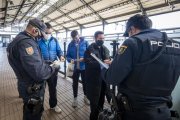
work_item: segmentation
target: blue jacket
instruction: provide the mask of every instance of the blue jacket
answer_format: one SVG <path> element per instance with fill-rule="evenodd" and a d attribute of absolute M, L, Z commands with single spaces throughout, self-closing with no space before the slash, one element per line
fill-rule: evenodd
<path fill-rule="evenodd" d="M 67 51 L 67 57 L 66 55 L 67 58 L 68 63 L 69 62 L 73 59 L 77 59 L 76 48 L 76 44 L 74 40 L 73 40 L 69 43 Z M 82 38 L 80 38 L 79 47 L 79 58 L 84 58 L 84 53 L 86 50 L 88 46 L 89 45 L 87 41 Z M 85 66 L 84 62 L 80 62 L 80 70 L 85 70 Z M 76 61 L 75 63 L 75 70 L 76 68 Z"/>
<path fill-rule="evenodd" d="M 51 37 L 48 43 L 49 44 L 46 44 L 44 39 L 40 39 L 38 42 L 39 46 L 41 50 L 42 55 L 44 59 L 44 60 L 51 61 L 57 60 L 57 57 L 61 57 L 63 54 L 63 53 L 58 42 L 56 38 L 52 37 Z"/>

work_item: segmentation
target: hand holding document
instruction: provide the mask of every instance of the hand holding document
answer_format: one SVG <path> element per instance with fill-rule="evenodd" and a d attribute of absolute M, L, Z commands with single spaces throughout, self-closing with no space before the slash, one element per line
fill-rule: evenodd
<path fill-rule="evenodd" d="M 52 67 L 54 67 L 60 69 L 60 60 L 56 60 L 51 64 L 49 65 Z"/>
<path fill-rule="evenodd" d="M 59 60 L 55 60 L 56 61 L 52 62 L 52 64 L 49 65 L 51 66 L 56 65 L 60 65 L 60 61 Z"/>
<path fill-rule="evenodd" d="M 105 59 L 107 60 L 104 60 L 104 64 L 105 63 L 109 65 L 113 62 L 109 59 Z"/>
<path fill-rule="evenodd" d="M 109 65 L 101 61 L 95 54 L 91 53 L 90 55 L 101 65 L 101 67 L 108 69 L 109 67 Z"/>

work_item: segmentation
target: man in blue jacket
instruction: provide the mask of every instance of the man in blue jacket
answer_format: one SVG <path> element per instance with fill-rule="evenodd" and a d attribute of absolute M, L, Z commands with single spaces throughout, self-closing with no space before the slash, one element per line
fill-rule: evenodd
<path fill-rule="evenodd" d="M 62 61 L 64 61 L 63 53 L 56 38 L 55 38 L 51 35 L 52 31 L 52 27 L 49 23 L 45 23 L 47 27 L 46 31 L 47 37 L 48 35 L 47 39 L 40 39 L 38 43 L 41 50 L 42 55 L 44 59 L 47 63 L 51 64 L 53 61 L 58 60 L 58 58 Z M 49 97 L 50 95 L 49 100 L 50 108 L 56 112 L 59 113 L 61 112 L 61 110 L 57 105 L 57 92 L 56 88 L 57 84 L 57 73 L 55 76 L 50 79 L 47 80 L 49 91 Z"/>
<path fill-rule="evenodd" d="M 69 43 L 67 51 L 67 61 L 75 64 L 73 75 L 72 78 L 73 76 L 73 92 L 74 98 L 72 106 L 75 107 L 77 107 L 78 103 L 77 100 L 78 86 L 78 82 L 80 74 L 81 74 L 82 82 L 83 86 L 84 98 L 84 102 L 87 104 L 89 104 L 89 102 L 86 96 L 85 81 L 85 70 L 84 57 L 84 53 L 86 50 L 88 46 L 88 42 L 84 40 L 85 39 L 79 37 L 78 31 L 74 30 L 71 32 L 71 36 L 73 40 Z"/>

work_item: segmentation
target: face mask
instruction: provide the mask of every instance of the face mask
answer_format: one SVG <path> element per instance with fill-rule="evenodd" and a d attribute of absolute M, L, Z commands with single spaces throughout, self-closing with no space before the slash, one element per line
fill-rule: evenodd
<path fill-rule="evenodd" d="M 75 42 L 79 42 L 79 38 L 75 38 L 73 39 Z"/>
<path fill-rule="evenodd" d="M 103 40 L 96 40 L 96 44 L 99 46 L 102 46 L 104 42 Z"/>
<path fill-rule="evenodd" d="M 47 34 L 45 39 L 48 40 L 51 38 L 51 34 Z"/>

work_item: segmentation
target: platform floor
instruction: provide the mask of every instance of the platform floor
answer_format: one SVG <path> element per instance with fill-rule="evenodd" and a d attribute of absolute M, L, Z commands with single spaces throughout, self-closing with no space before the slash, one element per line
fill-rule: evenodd
<path fill-rule="evenodd" d="M 18 98 L 17 84 L 17 80 L 16 77 L 8 63 L 7 58 L 6 52 L 5 48 L 0 47 L 0 120 L 22 120 L 22 108 L 23 104 L 22 103 L 22 99 Z M 72 102 L 73 94 L 72 89 L 72 85 L 71 81 L 69 81 L 60 76 L 59 76 L 57 88 L 58 103 L 57 105 L 62 109 L 62 113 L 58 114 L 49 109 L 49 105 L 48 100 L 49 99 L 48 92 L 47 88 L 46 87 L 45 100 L 44 107 L 45 109 L 43 115 L 43 120 L 88 120 L 90 111 L 89 106 L 85 105 L 83 99 L 84 96 L 82 91 L 82 87 L 79 87 L 78 96 L 78 98 L 79 106 L 75 109 L 71 106 Z"/>

